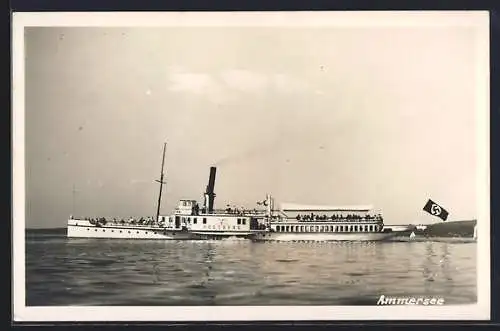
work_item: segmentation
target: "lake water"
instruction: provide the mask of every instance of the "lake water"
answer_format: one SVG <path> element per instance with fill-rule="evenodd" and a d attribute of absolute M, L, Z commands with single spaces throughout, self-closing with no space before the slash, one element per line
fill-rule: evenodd
<path fill-rule="evenodd" d="M 411 242 L 399 241 L 361 243 L 357 242 L 289 243 L 258 243 L 244 240 L 194 241 L 168 241 L 85 239 L 67 239 L 64 232 L 29 232 L 26 237 L 26 306 L 74 306 L 125 305 L 129 306 L 178 305 L 375 305 L 380 295 L 393 296 L 439 296 L 445 299 L 446 304 L 476 303 L 476 242 L 419 239 Z"/>

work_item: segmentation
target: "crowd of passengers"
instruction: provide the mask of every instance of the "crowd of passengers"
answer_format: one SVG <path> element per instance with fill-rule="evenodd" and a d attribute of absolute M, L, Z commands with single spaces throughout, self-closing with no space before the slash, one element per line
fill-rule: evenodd
<path fill-rule="evenodd" d="M 377 221 L 381 222 L 383 220 L 381 215 L 362 215 L 364 216 L 354 214 L 342 215 L 337 215 L 337 214 L 329 216 L 327 215 L 318 215 L 311 213 L 312 214 L 300 215 L 300 214 L 296 216 L 296 220 L 304 222 L 319 221 L 343 221 L 347 220 L 352 221 Z"/>
<path fill-rule="evenodd" d="M 91 224 L 96 225 L 105 225 L 109 223 L 114 224 L 120 224 L 143 225 L 152 225 L 156 223 L 154 218 L 152 217 L 145 217 L 147 218 L 142 217 L 138 219 L 131 217 L 127 219 L 119 218 L 115 218 L 108 220 L 104 217 L 99 217 L 93 218 L 85 217 L 85 220 L 89 221 Z"/>

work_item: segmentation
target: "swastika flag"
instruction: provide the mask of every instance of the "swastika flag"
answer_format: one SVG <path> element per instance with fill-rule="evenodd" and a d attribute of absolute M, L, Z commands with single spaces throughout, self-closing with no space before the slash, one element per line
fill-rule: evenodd
<path fill-rule="evenodd" d="M 440 218 L 445 222 L 449 214 L 445 209 L 433 201 L 429 199 L 425 206 L 424 206 L 423 210 L 431 214 Z"/>

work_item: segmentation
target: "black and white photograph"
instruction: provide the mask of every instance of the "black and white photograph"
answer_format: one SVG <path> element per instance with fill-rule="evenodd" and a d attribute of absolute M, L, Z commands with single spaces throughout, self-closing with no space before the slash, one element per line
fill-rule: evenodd
<path fill-rule="evenodd" d="M 461 320 L 485 320 L 490 318 L 489 96 L 489 13 L 480 11 L 386 12 L 381 12 L 17 13 L 13 16 L 13 263 L 14 321 L 154 321 Z"/>

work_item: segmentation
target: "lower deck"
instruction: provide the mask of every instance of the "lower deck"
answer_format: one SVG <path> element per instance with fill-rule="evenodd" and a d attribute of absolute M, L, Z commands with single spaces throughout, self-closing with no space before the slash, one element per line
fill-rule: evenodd
<path fill-rule="evenodd" d="M 382 224 L 375 223 L 357 224 L 349 224 L 345 223 L 337 224 L 327 223 L 329 224 L 314 223 L 310 224 L 298 222 L 292 223 L 277 222 L 271 224 L 271 230 L 275 232 L 284 233 L 309 233 L 313 232 L 320 233 L 375 233 L 384 231 Z"/>

